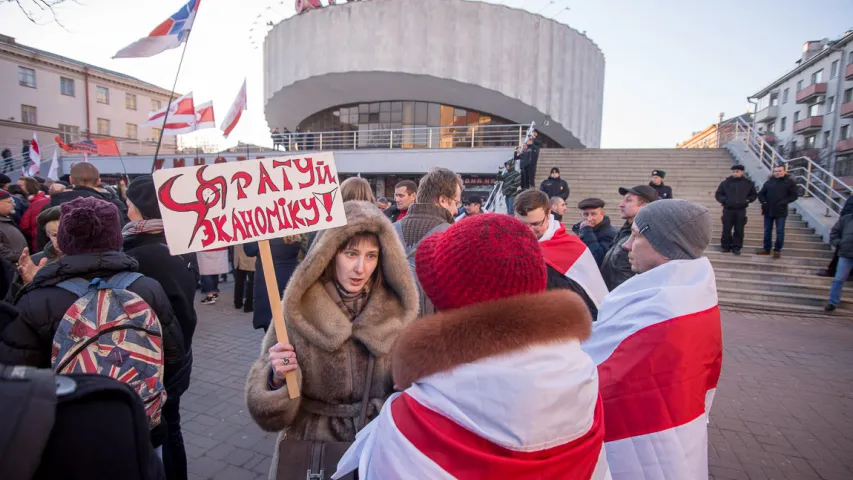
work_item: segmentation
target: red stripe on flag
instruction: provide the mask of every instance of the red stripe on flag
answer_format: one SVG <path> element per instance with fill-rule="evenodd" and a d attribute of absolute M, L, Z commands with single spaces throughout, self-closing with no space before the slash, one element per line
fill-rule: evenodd
<path fill-rule="evenodd" d="M 587 248 L 585 244 L 577 237 L 567 233 L 564 225 L 560 225 L 551 239 L 540 243 L 547 264 L 548 264 L 564 275 L 581 256 Z"/>
<path fill-rule="evenodd" d="M 444 416 L 422 405 L 409 395 L 404 393 L 392 402 L 391 411 L 395 423 L 400 432 L 422 453 L 451 475 L 460 480 L 488 478 L 493 479 L 535 479 L 556 478 L 589 479 L 595 470 L 603 443 L 604 434 L 603 427 L 604 416 L 601 398 L 596 403 L 593 425 L 585 435 L 571 442 L 548 449 L 532 452 L 522 452 L 511 450 L 496 444 L 470 431 Z"/>
<path fill-rule="evenodd" d="M 623 340 L 610 357 L 598 366 L 600 390 L 604 401 L 606 442 L 667 430 L 690 422 L 705 412 L 707 391 L 716 387 L 720 374 L 722 362 L 722 339 L 720 313 L 718 305 L 707 310 L 671 319 L 642 329 Z"/>

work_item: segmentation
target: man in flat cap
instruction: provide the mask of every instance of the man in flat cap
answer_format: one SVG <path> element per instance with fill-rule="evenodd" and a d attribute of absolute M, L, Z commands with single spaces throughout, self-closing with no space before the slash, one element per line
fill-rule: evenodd
<path fill-rule="evenodd" d="M 652 202 L 659 199 L 656 190 L 647 185 L 641 185 L 629 188 L 619 187 L 619 194 L 624 197 L 619 206 L 621 218 L 626 222 L 619 231 L 604 258 L 601 265 L 601 273 L 607 287 L 611 291 L 634 275 L 628 257 L 628 252 L 622 248 L 624 244 L 631 235 L 631 228 L 634 218 L 641 209 Z"/>
<path fill-rule="evenodd" d="M 721 238 L 721 247 L 723 252 L 731 252 L 735 255 L 741 255 L 744 237 L 744 228 L 747 222 L 746 210 L 749 205 L 757 199 L 757 191 L 753 181 L 743 176 L 745 168 L 741 165 L 734 165 L 731 169 L 733 174 L 720 183 L 716 191 L 715 198 L 723 207 L 723 213 L 722 218 L 723 230 Z M 731 233 L 734 228 L 734 234 Z"/>
<path fill-rule="evenodd" d="M 599 198 L 587 198 L 578 203 L 578 208 L 581 209 L 583 221 L 575 224 L 571 229 L 587 246 L 600 267 L 607 252 L 619 232 L 611 223 L 610 218 L 606 215 L 604 210 L 605 202 Z"/>
<path fill-rule="evenodd" d="M 674 198 L 673 195 L 672 188 L 664 184 L 664 180 L 666 173 L 664 170 L 658 169 L 652 170 L 650 186 L 656 190 L 660 199 L 670 199 Z"/>

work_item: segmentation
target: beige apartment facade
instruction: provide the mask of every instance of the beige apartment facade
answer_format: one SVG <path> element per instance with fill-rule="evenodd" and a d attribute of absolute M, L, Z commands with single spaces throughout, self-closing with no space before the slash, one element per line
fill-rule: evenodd
<path fill-rule="evenodd" d="M 9 148 L 16 157 L 20 156 L 24 144 L 36 131 L 45 158 L 52 155 L 54 138 L 59 135 L 65 142 L 112 137 L 116 138 L 122 154 L 130 155 L 154 154 L 159 129 L 144 126 L 150 112 L 167 104 L 170 91 L 125 75 L 17 43 L 14 38 L 0 34 L 0 150 Z M 176 136 L 163 138 L 162 153 L 174 153 L 176 149 Z"/>

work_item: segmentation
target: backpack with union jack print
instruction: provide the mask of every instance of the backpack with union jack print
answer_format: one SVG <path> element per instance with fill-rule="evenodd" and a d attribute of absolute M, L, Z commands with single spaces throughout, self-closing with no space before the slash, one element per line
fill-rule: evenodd
<path fill-rule="evenodd" d="M 52 347 L 52 367 L 56 373 L 63 374 L 82 373 L 108 376 L 129 385 L 142 399 L 151 430 L 159 424 L 161 409 L 166 399 L 166 392 L 162 382 L 164 366 L 162 348 L 163 337 L 160 323 L 153 309 L 138 295 L 125 289 L 143 275 L 133 272 L 122 272 L 106 280 L 96 278 L 90 281 L 79 278 L 63 281 L 56 286 L 77 295 L 78 299 L 65 313 L 55 334 Z"/>

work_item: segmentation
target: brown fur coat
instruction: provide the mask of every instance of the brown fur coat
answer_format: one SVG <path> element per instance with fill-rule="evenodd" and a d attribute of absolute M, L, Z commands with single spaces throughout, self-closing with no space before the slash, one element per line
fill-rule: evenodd
<path fill-rule="evenodd" d="M 246 390 L 247 407 L 252 417 L 261 428 L 268 431 L 281 431 L 278 444 L 283 439 L 341 441 L 353 441 L 355 436 L 355 423 L 360 412 L 369 350 L 376 358 L 369 401 L 368 419 L 374 418 L 393 391 L 390 351 L 403 327 L 417 317 L 418 301 L 416 287 L 403 250 L 390 222 L 377 207 L 365 202 L 345 202 L 345 208 L 348 225 L 326 231 L 317 237 L 305 259 L 295 271 L 284 293 L 283 305 L 289 338 L 294 347 L 298 359 L 301 397 L 291 400 L 286 387 L 271 392 L 268 385 L 270 366 L 267 350 L 276 343 L 275 328 L 271 325 L 262 343 L 260 356 L 250 370 Z M 380 241 L 380 263 L 386 286 L 373 286 L 367 303 L 361 314 L 353 322 L 337 305 L 324 287 L 321 277 L 338 250 L 353 235 L 364 231 L 376 233 Z M 275 477 L 278 453 L 278 445 L 273 457 L 271 478 Z"/>

